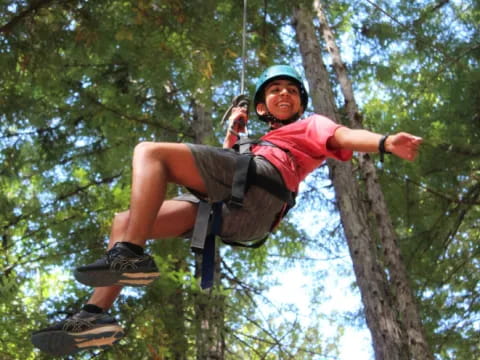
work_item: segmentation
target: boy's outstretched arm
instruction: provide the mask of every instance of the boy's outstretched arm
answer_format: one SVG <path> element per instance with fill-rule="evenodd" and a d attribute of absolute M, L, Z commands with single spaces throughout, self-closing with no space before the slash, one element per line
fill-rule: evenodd
<path fill-rule="evenodd" d="M 371 132 L 367 130 L 359 129 L 351 129 L 344 127 L 340 127 L 335 131 L 334 135 L 328 140 L 327 145 L 329 149 L 333 150 L 342 149 L 346 149 L 354 151 L 374 153 L 379 152 L 379 145 L 383 135 Z M 403 159 L 413 161 L 416 157 L 418 153 L 419 147 L 423 139 L 421 138 L 405 132 L 401 132 L 387 136 L 385 142 L 385 151 L 393 154 Z"/>

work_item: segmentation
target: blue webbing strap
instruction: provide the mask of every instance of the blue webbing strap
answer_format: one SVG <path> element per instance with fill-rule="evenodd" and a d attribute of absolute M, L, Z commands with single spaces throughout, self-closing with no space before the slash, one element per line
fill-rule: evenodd
<path fill-rule="evenodd" d="M 222 219 L 221 214 L 223 202 L 216 202 L 211 205 L 212 209 L 211 216 L 211 227 L 209 232 L 205 239 L 205 242 L 203 250 L 202 267 L 202 271 L 201 288 L 206 289 L 212 287 L 214 282 L 215 258 L 215 239 L 216 235 L 220 232 Z"/>

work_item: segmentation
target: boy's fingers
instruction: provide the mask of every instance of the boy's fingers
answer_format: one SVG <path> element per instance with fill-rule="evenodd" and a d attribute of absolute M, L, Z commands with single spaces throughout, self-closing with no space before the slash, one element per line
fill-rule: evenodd
<path fill-rule="evenodd" d="M 230 119 L 231 126 L 235 131 L 240 132 L 245 132 L 245 130 L 246 124 L 248 120 L 248 116 L 246 111 L 247 110 L 241 107 L 235 107 L 232 112 Z"/>
<path fill-rule="evenodd" d="M 233 109 L 232 113 L 231 118 L 236 119 L 242 118 L 245 121 L 247 118 L 247 114 L 245 109 L 240 107 L 237 107 Z"/>

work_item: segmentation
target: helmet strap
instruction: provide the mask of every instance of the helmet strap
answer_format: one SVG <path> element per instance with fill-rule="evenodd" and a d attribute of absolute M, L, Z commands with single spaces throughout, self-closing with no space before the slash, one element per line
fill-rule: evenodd
<path fill-rule="evenodd" d="M 293 116 L 285 120 L 280 120 L 271 114 L 267 109 L 267 113 L 263 115 L 262 114 L 261 119 L 269 124 L 271 130 L 277 129 L 285 125 L 291 124 L 292 123 L 296 121 L 300 118 L 301 114 L 299 113 L 294 114 Z"/>

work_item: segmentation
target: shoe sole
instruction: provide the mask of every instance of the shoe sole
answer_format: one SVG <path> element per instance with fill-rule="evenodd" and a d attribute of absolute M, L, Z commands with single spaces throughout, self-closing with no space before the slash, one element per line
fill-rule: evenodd
<path fill-rule="evenodd" d="M 42 351 L 55 356 L 62 356 L 76 353 L 80 351 L 92 349 L 102 349 L 110 347 L 119 341 L 124 335 L 123 329 L 118 325 L 107 325 L 77 333 L 73 333 L 64 331 L 59 331 L 43 332 L 32 335 L 31 340 L 34 346 Z"/>
<path fill-rule="evenodd" d="M 119 286 L 127 286 L 140 287 L 149 285 L 152 282 L 160 275 L 159 272 L 139 272 L 135 273 L 106 271 L 81 271 L 75 270 L 74 275 L 77 281 L 83 284 L 94 287 L 101 287 L 118 285 Z"/>

